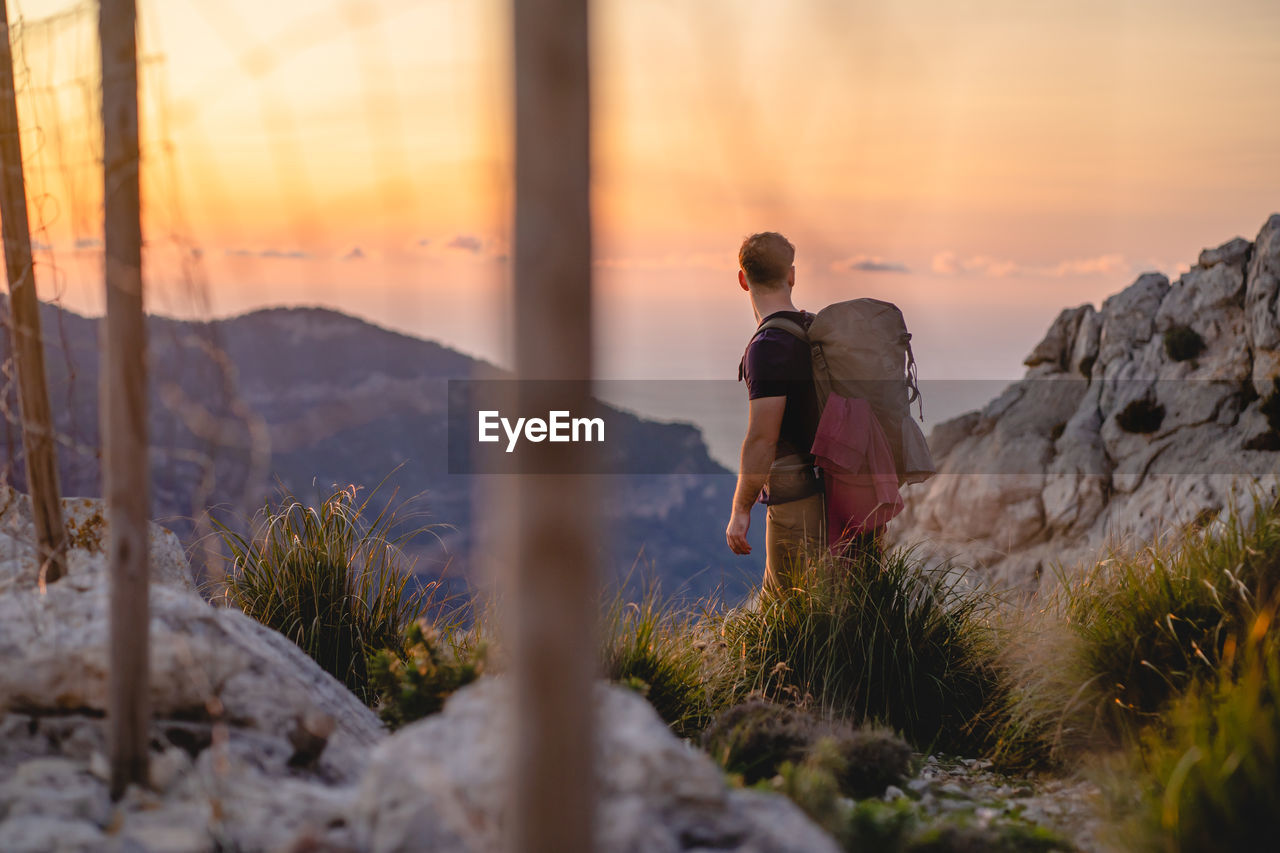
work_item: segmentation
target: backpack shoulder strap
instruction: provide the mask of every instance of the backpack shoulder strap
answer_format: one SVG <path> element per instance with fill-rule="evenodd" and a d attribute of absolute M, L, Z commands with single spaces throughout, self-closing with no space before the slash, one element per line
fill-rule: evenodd
<path fill-rule="evenodd" d="M 805 327 L 793 320 L 782 317 L 775 317 L 765 320 L 758 328 L 755 334 L 771 329 L 780 329 L 807 343 L 809 339 L 808 331 Z"/>
<path fill-rule="evenodd" d="M 747 349 L 761 333 L 770 329 L 777 329 L 788 333 L 807 344 L 810 344 L 808 330 L 805 326 L 793 320 L 782 317 L 773 317 L 766 320 L 758 326 L 748 343 Z M 745 377 L 745 359 L 746 355 L 745 351 L 739 365 L 738 381 L 743 381 Z M 812 322 L 813 315 L 804 312 L 808 321 Z"/>

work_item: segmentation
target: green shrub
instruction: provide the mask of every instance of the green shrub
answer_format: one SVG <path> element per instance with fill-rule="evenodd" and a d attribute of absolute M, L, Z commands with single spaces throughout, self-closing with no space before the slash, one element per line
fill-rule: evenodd
<path fill-rule="evenodd" d="M 1141 801 L 1136 813 L 1121 827 L 1122 843 L 1128 850 L 1189 851 L 1262 849 L 1259 844 L 1280 835 L 1280 660 L 1276 632 L 1269 627 L 1275 614 L 1273 607 L 1258 617 L 1237 663 L 1232 642 L 1215 682 L 1193 690 L 1170 709 L 1159 727 L 1153 727 L 1130 755 L 1130 772 L 1114 781 L 1117 798 L 1123 799 L 1132 792 L 1135 777 Z"/>
<path fill-rule="evenodd" d="M 1162 424 L 1166 413 L 1165 408 L 1159 403 L 1149 399 L 1143 398 L 1132 401 L 1116 415 L 1116 421 L 1119 427 L 1128 433 L 1145 434 L 1156 432 Z"/>
<path fill-rule="evenodd" d="M 889 786 L 902 784 L 912 771 L 912 749 L 900 738 L 888 729 L 868 726 L 863 728 L 838 730 L 827 736 L 842 760 L 843 766 L 837 774 L 840 789 L 844 795 L 856 799 L 882 796 Z"/>
<path fill-rule="evenodd" d="M 446 699 L 459 688 L 476 680 L 483 672 L 486 646 L 474 629 L 466 631 L 456 624 L 444 630 L 420 618 L 405 629 L 403 642 L 396 648 L 376 651 L 370 656 L 369 667 L 370 688 L 380 717 L 393 729 L 440 711 Z"/>
<path fill-rule="evenodd" d="M 794 708 L 757 698 L 749 700 L 725 710 L 717 715 L 702 736 L 702 747 L 729 772 L 739 774 L 748 785 L 773 777 L 781 765 L 787 762 L 798 762 L 805 756 L 815 732 L 815 719 L 810 715 Z"/>
<path fill-rule="evenodd" d="M 1280 513 L 1276 506 L 1257 496 L 1250 521 L 1233 506 L 1223 523 L 1187 530 L 1169 546 L 1152 545 L 1143 555 L 1114 558 L 1098 565 L 1081 580 L 1065 587 L 1067 616 L 1081 639 L 1082 664 L 1101 692 L 1105 705 L 1123 721 L 1137 723 L 1162 709 L 1168 701 L 1188 689 L 1197 678 L 1213 676 L 1226 640 L 1255 619 L 1257 602 L 1280 582 Z"/>
<path fill-rule="evenodd" d="M 662 599 L 658 583 L 650 583 L 639 602 L 628 602 L 620 590 L 603 609 L 601 633 L 601 660 L 604 677 L 639 691 L 678 736 L 695 738 L 711 720 L 712 708 L 704 663 L 707 646 L 712 639 L 700 628 L 696 612 L 680 611 Z"/>
<path fill-rule="evenodd" d="M 918 747 L 932 746 L 957 753 L 981 748 L 986 736 L 971 725 L 995 688 L 993 632 L 988 621 L 997 601 L 991 594 L 969 587 L 962 574 L 944 568 L 928 569 L 908 550 L 886 554 L 849 558 L 817 557 L 809 560 L 795 587 L 761 597 L 756 607 L 729 611 L 721 616 L 720 631 L 725 643 L 725 679 L 742 698 L 754 691 L 776 700 L 805 701 L 809 696 L 830 716 L 855 723 L 874 721 L 893 727 Z"/>
<path fill-rule="evenodd" d="M 1163 342 L 1165 353 L 1170 360 L 1178 362 L 1190 360 L 1199 356 L 1205 350 L 1205 343 L 1202 337 L 1188 325 L 1173 325 L 1163 333 Z"/>
<path fill-rule="evenodd" d="M 286 493 L 274 507 L 269 502 L 251 525 L 252 531 L 247 538 L 220 523 L 216 526 L 231 556 L 222 594 L 226 602 L 289 638 L 356 694 L 369 701 L 367 660 L 375 650 L 399 648 L 404 628 L 435 603 L 437 583 L 412 590 L 409 567 L 404 567 L 401 545 L 411 533 L 393 537 L 398 514 L 391 504 L 369 518 L 371 495 L 358 502 L 355 486 L 335 492 L 318 507 L 305 506 Z"/>

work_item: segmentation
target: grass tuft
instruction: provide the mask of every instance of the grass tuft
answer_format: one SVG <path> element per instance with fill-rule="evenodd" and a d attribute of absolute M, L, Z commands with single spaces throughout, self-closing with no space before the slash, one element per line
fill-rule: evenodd
<path fill-rule="evenodd" d="M 1187 529 L 1169 542 L 1155 543 L 1138 554 L 1115 553 L 1077 577 L 1062 577 L 1039 611 L 1015 620 L 1002 660 L 1007 688 L 995 756 L 998 766 L 1008 770 L 1069 763 L 1091 748 L 1122 745 L 1136 737 L 1182 695 L 1216 676 L 1227 644 L 1257 619 L 1259 602 L 1267 601 L 1280 584 L 1280 509 L 1270 498 L 1257 494 L 1247 512 L 1234 503 L 1219 521 Z"/>
<path fill-rule="evenodd" d="M 681 737 L 694 738 L 705 728 L 712 716 L 712 685 L 708 683 L 705 663 L 709 653 L 708 646 L 717 639 L 703 628 L 696 611 L 678 608 L 662 597 L 658 582 L 649 583 L 638 602 L 627 601 L 623 586 L 602 608 L 601 631 L 601 664 L 606 678 L 634 689 L 646 698 L 672 730 Z"/>
<path fill-rule="evenodd" d="M 1158 851 L 1257 850 L 1260 840 L 1280 835 L 1280 637 L 1274 629 L 1274 605 L 1259 614 L 1238 642 L 1233 634 L 1215 680 L 1195 687 L 1170 708 L 1159 727 L 1152 727 L 1129 753 L 1126 771 L 1110 780 L 1116 802 L 1129 802 L 1137 779 L 1138 807 L 1120 823 L 1118 834 L 1125 849 Z"/>
<path fill-rule="evenodd" d="M 356 487 L 335 490 L 318 508 L 305 505 L 285 492 L 274 506 L 268 503 L 250 525 L 251 535 L 245 536 L 218 522 L 216 527 L 231 556 L 221 595 L 226 602 L 289 638 L 363 700 L 370 701 L 368 658 L 374 651 L 402 648 L 404 629 L 434 604 L 439 587 L 435 582 L 416 589 L 402 550 L 403 543 L 422 528 L 398 535 L 392 533 L 400 521 L 391 502 L 374 514 L 370 503 L 373 493 L 360 501 Z"/>
<path fill-rule="evenodd" d="M 970 586 L 962 573 L 945 568 L 928 568 L 908 549 L 881 555 L 870 554 L 851 559 L 826 556 L 811 559 L 793 588 L 762 596 L 756 607 L 727 611 L 719 622 L 725 646 L 725 679 L 742 699 L 752 692 L 780 702 L 813 702 L 827 715 L 853 723 L 880 722 L 898 731 L 918 748 L 963 752 L 981 749 L 987 735 L 973 724 L 996 687 L 994 633 L 989 622 L 998 600 L 991 594 Z"/>

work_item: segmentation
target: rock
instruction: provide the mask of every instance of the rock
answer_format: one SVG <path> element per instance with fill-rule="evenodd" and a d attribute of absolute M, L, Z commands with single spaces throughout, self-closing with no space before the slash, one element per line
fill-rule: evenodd
<path fill-rule="evenodd" d="M 926 559 L 939 562 L 947 558 L 978 567 L 993 582 L 1032 591 L 1039 586 L 1046 567 L 1095 560 L 1101 548 L 1145 541 L 1191 521 L 1219 515 L 1233 496 L 1251 488 L 1273 495 L 1280 486 L 1280 436 L 1261 413 L 1262 404 L 1280 370 L 1280 216 L 1271 216 L 1253 243 L 1239 238 L 1201 253 L 1199 264 L 1172 284 L 1160 273 L 1146 273 L 1094 312 L 1085 306 L 1061 312 L 1029 359 L 1025 378 L 1008 386 L 981 410 L 939 425 L 929 439 L 940 474 L 906 491 L 906 509 L 888 528 L 892 542 L 916 546 Z M 1184 325 L 1198 334 L 1205 345 L 1198 354 L 1175 361 L 1166 349 L 1163 333 Z M 1144 402 L 1163 413 L 1140 422 L 1119 417 L 1132 405 Z"/>
<path fill-rule="evenodd" d="M 1092 305 L 1084 305 L 1073 309 L 1064 309 L 1054 321 L 1046 335 L 1027 357 L 1024 361 L 1025 366 L 1031 367 L 1042 364 L 1048 364 L 1060 369 L 1066 369 L 1074 352 L 1077 333 L 1084 317 L 1094 312 Z"/>
<path fill-rule="evenodd" d="M 183 555 L 169 533 L 152 529 L 150 702 L 152 713 L 150 774 L 153 790 L 129 789 L 120 804 L 110 803 L 103 716 L 106 705 L 107 580 L 94 502 L 71 502 L 67 516 L 74 531 L 68 576 L 40 590 L 31 571 L 31 553 L 15 546 L 1 553 L 0 576 L 11 580 L 0 594 L 0 850 L 139 851 L 287 850 L 304 841 L 313 849 L 353 849 L 348 811 L 369 751 L 387 735 L 375 715 L 292 642 L 237 611 L 213 607 L 194 592 Z M 21 499 L 12 499 L 0 516 L 0 526 L 10 541 L 23 541 Z"/>
<path fill-rule="evenodd" d="M 1242 237 L 1238 236 L 1214 249 L 1205 249 L 1200 253 L 1197 266 L 1201 268 L 1210 268 L 1219 264 L 1238 264 L 1242 266 L 1247 262 L 1249 255 L 1253 248 L 1253 243 Z"/>
<path fill-rule="evenodd" d="M 1280 374 L 1280 315 L 1278 311 L 1277 300 L 1280 295 L 1280 214 L 1272 214 L 1257 238 L 1248 269 L 1245 299 L 1245 310 L 1248 316 L 1247 332 L 1250 345 L 1255 354 L 1253 380 L 1258 394 L 1267 394 L 1271 389 L 1271 380 Z"/>
<path fill-rule="evenodd" d="M 33 815 L 16 817 L 0 822 L 0 849 L 10 853 L 48 853 L 53 850 L 62 853 L 99 853 L 107 848 L 107 838 L 99 827 L 85 821 L 59 819 Z"/>
<path fill-rule="evenodd" d="M 1104 365 L 1116 357 L 1121 356 L 1151 339 L 1154 329 L 1154 320 L 1163 299 L 1170 287 L 1167 277 L 1160 273 L 1144 273 L 1129 287 L 1104 301 L 1102 306 L 1098 361 Z"/>
<path fill-rule="evenodd" d="M 286 739 L 298 716 L 319 711 L 333 718 L 337 725 L 317 763 L 321 774 L 338 782 L 356 777 L 369 750 L 385 733 L 376 715 L 288 639 L 235 610 L 215 608 L 192 593 L 162 584 L 151 589 L 151 705 L 155 718 L 203 722 L 207 726 L 224 719 L 236 728 L 261 733 L 278 744 L 278 749 L 264 751 L 260 743 L 254 749 L 255 758 L 266 767 L 283 754 L 282 765 L 294 751 Z M 33 588 L 0 596 L 0 709 L 47 713 L 71 711 L 101 713 L 106 707 L 107 584 L 104 571 L 75 572 L 42 593 Z"/>
<path fill-rule="evenodd" d="M 1086 313 L 1081 317 L 1068 366 L 1070 372 L 1089 378 L 1098 355 L 1102 322 L 1102 316 L 1088 304 Z"/>
<path fill-rule="evenodd" d="M 759 851 L 836 851 L 838 847 L 783 796 L 729 789 L 713 760 L 675 738 L 644 699 L 621 687 L 600 685 L 595 690 L 599 723 L 597 851 L 675 851 L 693 848 Z M 501 849 L 512 729 L 509 713 L 510 682 L 502 678 L 486 678 L 454 694 L 440 714 L 399 730 L 376 749 L 360 786 L 355 815 L 360 843 L 374 853 L 421 851 L 486 851 Z"/>
<path fill-rule="evenodd" d="M 34 586 L 38 583 L 39 568 L 35 550 L 36 536 L 29 496 L 4 485 L 0 490 L 0 592 L 25 585 Z M 104 557 L 108 531 L 104 503 L 99 499 L 65 498 L 62 502 L 64 520 L 70 545 L 68 557 L 68 576 L 101 571 L 105 565 Z M 195 585 L 182 545 L 175 534 L 153 523 L 149 525 L 148 544 L 149 566 L 153 582 L 178 587 L 195 592 Z"/>

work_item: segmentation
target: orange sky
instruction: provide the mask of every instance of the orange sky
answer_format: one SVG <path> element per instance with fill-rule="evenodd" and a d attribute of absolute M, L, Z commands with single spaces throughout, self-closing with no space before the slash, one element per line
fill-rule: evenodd
<path fill-rule="evenodd" d="M 765 228 L 784 230 L 800 247 L 797 302 L 810 307 L 857 294 L 892 298 L 908 313 L 923 377 L 1009 376 L 1061 306 L 1104 298 L 1150 267 L 1173 274 L 1204 246 L 1255 231 L 1280 205 L 1280 4 L 1258 0 L 1205 4 L 1188 0 L 1076 0 L 1070 3 L 810 0 L 599 0 L 594 7 L 597 247 L 602 371 L 613 376 L 731 375 L 750 325 L 750 311 L 733 283 L 735 247 L 745 233 Z M 170 313 L 222 315 L 265 304 L 325 303 L 495 359 L 503 358 L 509 169 L 506 17 L 497 0 L 141 0 L 151 307 Z M 93 10 L 61 0 L 10 0 L 12 20 L 24 19 L 19 67 L 34 222 L 44 253 L 43 292 L 90 311 L 97 307 L 98 182 L 92 158 Z M 174 245 L 199 248 L 198 274 L 180 275 Z M 88 12 L 40 24 L 51 13 L 76 7 Z M 653 336 L 674 342 L 654 358 Z"/>

